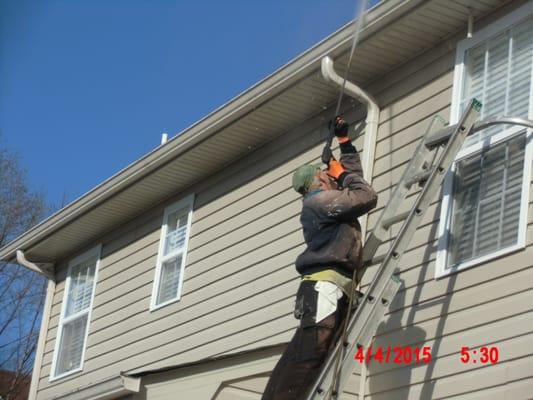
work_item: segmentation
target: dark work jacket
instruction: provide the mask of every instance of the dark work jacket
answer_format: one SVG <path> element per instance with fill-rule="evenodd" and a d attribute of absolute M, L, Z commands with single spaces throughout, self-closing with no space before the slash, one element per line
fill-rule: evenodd
<path fill-rule="evenodd" d="M 360 158 L 353 145 L 348 142 L 341 145 L 341 156 L 340 160 L 346 171 L 341 177 L 342 190 L 321 190 L 309 193 L 304 198 L 300 221 L 302 225 L 304 237 L 307 247 L 304 252 L 297 257 L 296 268 L 301 275 L 309 274 L 326 269 L 333 269 L 350 278 L 355 270 L 362 266 L 362 246 L 361 227 L 357 218 L 367 213 L 377 205 L 377 194 L 373 189 L 363 178 L 363 173 Z"/>

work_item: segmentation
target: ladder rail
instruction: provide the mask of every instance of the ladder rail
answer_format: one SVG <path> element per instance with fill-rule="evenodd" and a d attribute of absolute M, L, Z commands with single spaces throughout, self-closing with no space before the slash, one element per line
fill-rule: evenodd
<path fill-rule="evenodd" d="M 420 171 L 428 169 L 429 159 L 431 152 L 425 145 L 426 140 L 431 136 L 434 130 L 444 126 L 445 122 L 442 118 L 435 116 L 432 120 L 419 144 L 414 152 L 414 155 L 405 169 L 398 183 L 394 189 L 386 206 L 380 215 L 373 229 L 365 243 L 363 254 L 363 269 L 358 274 L 358 282 L 365 271 L 369 261 L 372 259 L 380 245 L 385 239 L 388 229 L 384 222 L 396 216 L 399 207 L 401 203 L 406 197 L 410 189 L 412 177 L 419 173 Z"/>
<path fill-rule="evenodd" d="M 399 286 L 399 281 L 394 279 L 393 275 L 401 256 L 405 251 L 421 221 L 437 189 L 441 186 L 444 176 L 453 162 L 467 135 L 471 133 L 475 121 L 479 114 L 481 104 L 474 99 L 466 109 L 438 160 L 436 165 L 423 188 L 389 251 L 371 283 L 361 303 L 350 320 L 348 328 L 348 338 L 347 343 L 338 343 L 323 367 L 320 374 L 308 394 L 307 400 L 323 399 L 340 392 L 351 374 L 355 365 L 351 355 L 357 347 L 367 345 L 362 341 L 370 341 L 374 333 L 371 329 L 373 325 L 377 326 L 397 291 Z M 345 351 L 343 357 L 343 362 L 336 388 L 331 387 L 333 379 L 332 363 L 338 351 L 343 351 L 350 345 L 349 351 Z M 406 173 L 402 178 L 407 178 Z M 382 314 L 378 315 L 379 310 Z"/>

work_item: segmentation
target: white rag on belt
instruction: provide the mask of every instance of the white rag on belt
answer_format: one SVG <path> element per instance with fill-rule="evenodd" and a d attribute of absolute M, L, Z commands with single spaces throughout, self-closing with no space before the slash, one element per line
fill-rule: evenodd
<path fill-rule="evenodd" d="M 326 281 L 317 281 L 314 287 L 318 293 L 317 310 L 317 314 L 315 320 L 317 324 L 319 322 L 336 311 L 337 307 L 337 303 L 339 299 L 343 296 L 343 292 L 338 286 L 333 283 Z"/>

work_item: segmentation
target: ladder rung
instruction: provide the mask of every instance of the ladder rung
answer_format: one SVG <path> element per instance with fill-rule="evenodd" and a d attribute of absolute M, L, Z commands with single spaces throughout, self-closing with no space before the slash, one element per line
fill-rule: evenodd
<path fill-rule="evenodd" d="M 416 175 L 410 178 L 405 182 L 405 187 L 410 188 L 413 184 L 418 183 L 422 183 L 428 179 L 431 174 L 431 170 L 424 172 Z"/>
<path fill-rule="evenodd" d="M 411 211 L 407 211 L 393 216 L 383 221 L 382 226 L 384 229 L 388 229 L 388 228 L 396 223 L 400 222 L 404 220 L 409 216 L 410 212 Z"/>
<path fill-rule="evenodd" d="M 438 146 L 447 142 L 458 126 L 456 125 L 450 125 L 443 128 L 439 130 L 434 134 L 429 137 L 425 142 L 426 147 L 431 150 Z"/>

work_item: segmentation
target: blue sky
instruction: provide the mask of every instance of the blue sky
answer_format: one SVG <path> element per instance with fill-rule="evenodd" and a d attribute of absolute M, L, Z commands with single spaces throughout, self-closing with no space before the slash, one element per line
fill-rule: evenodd
<path fill-rule="evenodd" d="M 352 19 L 357 6 L 357 0 L 217 0 L 176 1 L 164 0 L 35 0 L 0 0 L 0 143 L 19 154 L 33 188 L 45 191 L 48 201 L 58 206 L 64 200 L 70 202 L 130 163 L 159 145 L 162 131 L 173 136 L 287 62 Z"/>

